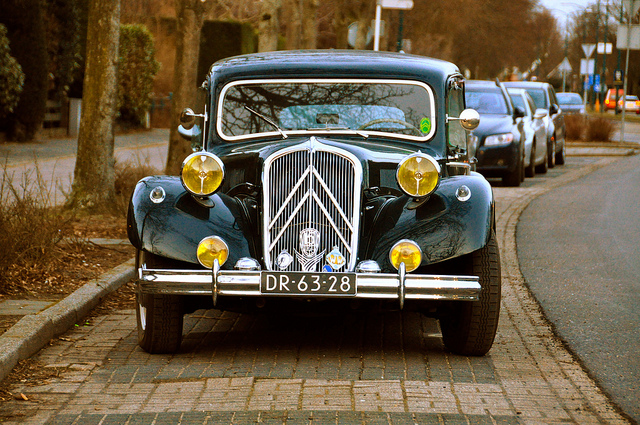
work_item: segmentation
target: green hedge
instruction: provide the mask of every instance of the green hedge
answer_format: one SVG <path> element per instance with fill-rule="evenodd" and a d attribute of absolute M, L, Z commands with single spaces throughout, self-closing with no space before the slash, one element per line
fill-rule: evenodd
<path fill-rule="evenodd" d="M 6 25 L 8 37 L 11 43 L 11 50 L 12 54 L 20 65 L 25 76 L 23 90 L 18 103 L 12 112 L 6 118 L 5 124 L 9 140 L 24 141 L 32 140 L 44 121 L 49 80 L 48 57 L 46 47 L 42 0 L 2 0 L 0 16 L 0 22 Z"/>
<path fill-rule="evenodd" d="M 9 42 L 7 35 L 7 31 L 4 25 L 0 24 L 0 118 L 12 112 L 18 103 L 23 88 L 24 80 L 24 74 L 20 65 L 11 54 Z"/>
<path fill-rule="evenodd" d="M 160 66 L 155 57 L 155 50 L 153 36 L 144 25 L 136 24 L 121 25 L 120 34 L 118 80 L 118 109 L 122 120 L 138 125 L 144 123 L 145 115 L 151 105 L 154 78 L 158 71 Z"/>

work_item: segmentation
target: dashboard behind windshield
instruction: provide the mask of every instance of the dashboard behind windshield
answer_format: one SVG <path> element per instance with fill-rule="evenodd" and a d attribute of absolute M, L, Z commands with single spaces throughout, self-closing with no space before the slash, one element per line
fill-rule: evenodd
<path fill-rule="evenodd" d="M 331 132 L 336 133 L 391 136 L 421 141 L 429 140 L 435 132 L 435 112 L 433 91 L 426 84 L 412 81 L 378 80 L 254 80 L 229 83 L 221 93 L 217 111 L 216 127 L 219 134 L 225 140 L 234 141 L 257 137 Z"/>

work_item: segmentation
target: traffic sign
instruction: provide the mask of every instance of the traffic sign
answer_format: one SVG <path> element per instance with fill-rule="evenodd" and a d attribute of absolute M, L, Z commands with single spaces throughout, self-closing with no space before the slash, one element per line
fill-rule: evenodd
<path fill-rule="evenodd" d="M 597 52 L 598 54 L 602 54 L 606 53 L 607 54 L 611 54 L 612 52 L 612 43 L 609 43 L 599 42 L 597 46 Z"/>
<path fill-rule="evenodd" d="M 629 32 L 627 26 L 619 26 L 617 33 L 617 41 L 616 45 L 617 49 L 622 50 L 628 48 L 632 50 L 636 50 L 640 49 L 640 25 L 630 25 L 629 27 L 631 31 Z M 629 44 L 627 47 L 627 38 L 629 40 Z"/>
<path fill-rule="evenodd" d="M 595 63 L 594 59 L 581 59 L 580 66 L 580 74 L 583 75 L 590 75 L 594 73 L 595 71 Z"/>
<path fill-rule="evenodd" d="M 572 68 L 568 58 L 565 57 L 558 67 L 558 70 L 561 72 L 568 73 L 572 72 Z"/>
<path fill-rule="evenodd" d="M 408 10 L 413 8 L 413 0 L 378 0 L 378 4 L 385 9 L 401 9 Z"/>
<path fill-rule="evenodd" d="M 593 82 L 595 92 L 599 92 L 601 91 L 600 80 L 600 76 L 599 74 L 595 74 L 594 83 Z"/>
<path fill-rule="evenodd" d="M 582 48 L 586 58 L 590 58 L 593 53 L 594 49 L 595 51 L 596 45 L 594 44 L 582 44 Z"/>

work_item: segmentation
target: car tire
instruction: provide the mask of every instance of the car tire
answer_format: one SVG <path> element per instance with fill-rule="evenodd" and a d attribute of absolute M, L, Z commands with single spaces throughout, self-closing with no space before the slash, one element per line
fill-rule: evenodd
<path fill-rule="evenodd" d="M 524 160 L 520 157 L 518 163 L 514 170 L 506 172 L 503 176 L 502 181 L 504 186 L 519 187 L 523 179 L 524 174 L 523 165 Z"/>
<path fill-rule="evenodd" d="M 534 140 L 531 150 L 530 161 L 529 166 L 525 168 L 525 176 L 531 178 L 535 176 L 536 170 L 535 162 L 536 150 L 536 141 Z"/>
<path fill-rule="evenodd" d="M 548 168 L 554 168 L 556 163 L 555 158 L 556 158 L 555 153 L 556 143 L 555 136 L 553 136 L 551 140 L 551 144 L 548 148 Z"/>
<path fill-rule="evenodd" d="M 495 234 L 492 230 L 487 246 L 469 255 L 469 267 L 471 275 L 477 275 L 480 279 L 481 291 L 479 301 L 470 302 L 460 301 L 453 302 L 440 318 L 440 323 L 444 345 L 449 351 L 460 355 L 481 356 L 486 354 L 492 346 L 497 330 L 500 310 L 501 290 L 501 272 L 499 252 Z"/>
<path fill-rule="evenodd" d="M 547 173 L 548 169 L 548 149 L 547 151 L 546 149 L 544 158 L 542 162 L 542 163 L 536 166 L 535 169 L 537 173 L 543 174 Z"/>
<path fill-rule="evenodd" d="M 557 153 L 555 161 L 557 165 L 564 165 L 566 161 L 566 149 L 565 145 L 566 143 L 565 141 L 562 145 L 560 152 Z"/>
<path fill-rule="evenodd" d="M 183 302 L 181 297 L 176 295 L 152 294 L 142 293 L 137 289 L 136 294 L 136 314 L 139 346 L 148 353 L 154 354 L 175 353 L 179 348 L 182 340 L 183 320 Z M 137 257 L 138 261 L 145 255 L 149 264 L 153 258 L 153 262 L 150 266 L 156 268 L 162 268 L 160 258 L 147 253 L 139 252 Z"/>

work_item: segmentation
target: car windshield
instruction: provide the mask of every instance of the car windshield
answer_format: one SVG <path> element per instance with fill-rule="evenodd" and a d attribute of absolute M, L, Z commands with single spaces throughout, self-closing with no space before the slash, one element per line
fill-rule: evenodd
<path fill-rule="evenodd" d="M 479 90 L 468 87 L 467 88 L 465 96 L 466 103 L 466 107 L 474 109 L 481 114 L 501 114 L 499 115 L 509 114 L 507 104 L 503 94 L 498 88 L 494 89 L 485 89 Z"/>
<path fill-rule="evenodd" d="M 576 93 L 557 93 L 557 97 L 558 101 L 560 104 L 571 105 L 580 105 L 583 103 L 580 95 Z"/>
<path fill-rule="evenodd" d="M 639 100 L 638 96 L 634 95 L 626 95 L 625 98 L 626 101 L 635 101 Z"/>
<path fill-rule="evenodd" d="M 268 136 L 288 137 L 293 134 L 323 133 L 330 132 L 335 133 L 358 134 L 362 136 L 383 135 L 425 141 L 431 138 L 435 132 L 435 116 L 434 97 L 430 87 L 423 83 L 386 80 L 255 80 L 230 83 L 222 91 L 218 105 L 217 122 L 217 131 L 223 139 L 231 141 Z"/>

